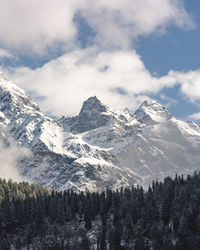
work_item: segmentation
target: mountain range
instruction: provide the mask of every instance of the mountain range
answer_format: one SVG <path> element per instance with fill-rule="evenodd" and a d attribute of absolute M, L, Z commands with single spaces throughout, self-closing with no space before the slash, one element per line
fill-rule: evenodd
<path fill-rule="evenodd" d="M 199 169 L 200 163 L 200 127 L 192 121 L 184 121 L 174 118 L 165 107 L 153 100 L 144 101 L 138 109 L 133 113 L 126 109 L 122 111 L 112 109 L 103 104 L 96 96 L 88 98 L 83 104 L 79 114 L 74 117 L 63 117 L 59 119 L 53 119 L 43 114 L 37 104 L 22 90 L 3 76 L 0 76 L 0 140 L 8 149 L 13 142 L 20 148 L 26 149 L 30 152 L 17 160 L 16 167 L 20 175 L 30 181 L 57 190 L 73 189 L 77 191 L 101 191 L 107 188 L 115 189 L 124 186 L 139 185 L 148 186 L 153 179 L 162 179 L 166 176 L 173 176 L 177 173 L 187 174 Z"/>

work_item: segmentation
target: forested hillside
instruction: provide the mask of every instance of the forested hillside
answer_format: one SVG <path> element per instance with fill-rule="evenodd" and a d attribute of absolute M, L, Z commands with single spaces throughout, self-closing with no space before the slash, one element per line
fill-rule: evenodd
<path fill-rule="evenodd" d="M 147 249 L 160 250 L 164 249 L 169 250 L 173 249 L 180 250 L 196 250 L 200 249 L 200 174 L 196 172 L 193 176 L 189 176 L 185 179 L 181 176 L 177 176 L 173 179 L 166 177 L 163 183 L 157 182 L 153 182 L 151 187 L 146 192 L 140 187 L 135 187 L 113 191 L 107 190 L 101 193 L 76 193 L 72 191 L 58 192 L 48 190 L 45 188 L 23 182 L 18 184 L 11 180 L 7 181 L 0 179 L 0 249 L 4 250 L 9 249 L 71 249 L 75 250 L 98 249 L 98 250 L 109 249 L 115 250 L 122 249 L 146 250 Z"/>

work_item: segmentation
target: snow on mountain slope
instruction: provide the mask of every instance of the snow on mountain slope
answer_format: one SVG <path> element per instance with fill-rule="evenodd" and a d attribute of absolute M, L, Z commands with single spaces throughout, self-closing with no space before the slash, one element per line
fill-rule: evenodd
<path fill-rule="evenodd" d="M 172 117 L 170 113 L 166 110 L 167 109 L 155 101 L 154 100 L 150 100 L 148 101 L 144 101 L 140 107 L 139 108 L 135 113 L 136 119 L 140 121 L 141 122 L 146 122 L 154 124 L 156 123 L 160 123 L 164 122 L 168 120 Z"/>
<path fill-rule="evenodd" d="M 79 136 L 73 134 L 62 127 L 57 121 L 47 117 L 41 112 L 39 108 L 24 91 L 19 88 L 2 76 L 0 79 L 0 128 L 5 127 L 21 147 L 29 148 L 32 154 L 25 157 L 18 162 L 18 169 L 21 175 L 36 183 L 52 188 L 60 190 L 71 188 L 79 190 L 101 191 L 107 187 L 114 188 L 122 186 L 126 186 L 137 183 L 141 178 L 128 169 L 122 169 L 116 166 L 117 159 L 99 147 L 90 145 Z"/>
<path fill-rule="evenodd" d="M 199 168 L 200 162 L 200 130 L 199 126 L 192 122 L 187 122 L 175 119 L 164 107 L 155 101 L 144 101 L 134 114 L 130 112 L 126 109 L 122 111 L 118 111 L 111 109 L 102 103 L 94 96 L 85 101 L 78 116 L 74 117 L 63 117 L 59 120 L 55 120 L 47 117 L 42 113 L 38 107 L 25 92 L 10 82 L 2 76 L 0 76 L 0 131 L 8 131 L 20 146 L 30 150 L 31 155 L 27 155 L 18 161 L 17 166 L 20 173 L 31 181 L 55 189 L 62 190 L 71 188 L 77 190 L 101 191 L 108 187 L 113 189 L 134 184 L 148 185 L 149 181 L 156 178 L 160 179 L 167 175 L 173 175 L 176 173 L 190 173 Z"/>
<path fill-rule="evenodd" d="M 85 101 L 78 116 L 69 118 L 67 117 L 63 117 L 58 120 L 59 124 L 66 130 L 64 131 L 69 131 L 78 135 L 82 138 L 82 140 L 90 144 L 90 145 L 94 145 L 112 153 L 115 151 L 122 149 L 125 142 L 125 146 L 137 129 L 136 128 L 142 125 L 136 120 L 135 116 L 126 109 L 122 111 L 113 110 L 104 105 L 94 96 Z M 80 126 L 85 123 L 83 132 L 82 129 L 78 130 L 77 127 L 82 127 Z M 91 108 L 89 110 L 88 107 L 91 105 Z M 91 104 L 95 103 L 95 105 L 92 105 Z M 85 114 L 83 117 L 82 113 Z M 95 106 L 95 109 L 92 108 Z M 126 138 L 126 141 L 123 139 Z"/>
<path fill-rule="evenodd" d="M 167 175 L 172 176 L 176 173 L 192 173 L 194 170 L 199 169 L 200 163 L 200 158 L 199 151 L 200 153 L 199 134 L 197 139 L 193 137 L 193 130 L 188 134 L 184 133 L 180 130 L 178 122 L 174 119 L 173 119 L 161 124 L 151 125 L 145 126 L 135 141 L 133 141 L 127 145 L 126 152 L 122 152 L 119 156 L 121 159 L 121 164 L 126 166 L 133 170 L 138 174 L 144 177 L 147 183 L 148 182 L 155 178 L 161 179 Z"/>
<path fill-rule="evenodd" d="M 136 111 L 134 115 L 125 110 L 118 115 L 120 111 L 113 111 L 107 107 L 106 114 L 111 114 L 106 124 L 98 128 L 91 130 L 88 126 L 88 131 L 79 134 L 83 139 L 85 141 L 91 145 L 95 145 L 103 148 L 108 152 L 114 155 L 118 159 L 120 167 L 127 167 L 143 178 L 142 185 L 146 185 L 154 179 L 161 179 L 168 175 L 172 176 L 176 173 L 190 173 L 200 168 L 200 130 L 199 126 L 192 122 L 187 122 L 175 119 L 171 115 L 164 107 L 155 101 L 144 101 Z M 64 120 L 62 117 L 61 123 L 68 123 L 68 119 Z M 72 123 L 70 129 L 70 131 L 74 130 Z"/>

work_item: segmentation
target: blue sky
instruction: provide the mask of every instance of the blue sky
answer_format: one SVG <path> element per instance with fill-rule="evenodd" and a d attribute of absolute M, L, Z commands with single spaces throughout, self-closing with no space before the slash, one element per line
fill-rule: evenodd
<path fill-rule="evenodd" d="M 143 62 L 151 73 L 156 73 L 161 76 L 165 75 L 171 70 L 183 71 L 196 70 L 200 69 L 200 51 L 199 47 L 200 41 L 200 32 L 198 23 L 199 23 L 197 12 L 197 9 L 200 10 L 200 2 L 194 6 L 190 6 L 190 9 L 195 16 L 196 24 L 198 25 L 196 29 L 187 31 L 174 28 L 169 28 L 166 34 L 162 36 L 155 36 L 153 35 L 147 38 L 145 37 L 140 38 L 137 45 L 137 51 L 142 57 Z M 200 108 L 197 102 L 195 105 L 189 101 L 180 94 L 180 86 L 176 86 L 172 88 L 166 88 L 161 92 L 165 95 L 177 100 L 176 104 L 169 107 L 168 108 L 172 114 L 178 117 L 183 119 L 187 119 L 187 116 L 193 113 L 199 112 Z M 152 97 L 165 104 L 159 95 L 153 96 Z M 196 1 L 190 1 L 193 2 L 198 2 Z"/>
<path fill-rule="evenodd" d="M 192 119 L 199 123 L 200 117 L 200 65 L 199 61 L 200 55 L 199 45 L 200 41 L 200 2 L 196 0 L 185 1 L 177 0 L 156 0 L 151 3 L 147 0 L 138 1 L 134 0 L 121 0 L 113 1 L 96 0 L 54 1 L 50 4 L 47 0 L 41 0 L 41 6 L 30 0 L 29 6 L 25 0 L 20 3 L 10 4 L 0 0 L 0 6 L 2 11 L 0 20 L 2 24 L 0 31 L 0 65 L 5 74 L 18 85 L 26 90 L 39 104 L 44 112 L 52 116 L 71 115 L 77 114 L 82 102 L 91 95 L 96 95 L 105 103 L 114 108 L 128 108 L 133 111 L 145 98 L 152 98 L 157 100 L 167 107 L 174 116 L 183 119 Z M 10 19 L 6 22 L 6 14 L 10 13 Z M 124 91 L 116 91 L 120 89 Z"/>
<path fill-rule="evenodd" d="M 165 34 L 161 36 L 153 35 L 147 38 L 143 37 L 139 39 L 137 45 L 137 49 L 138 53 L 142 56 L 142 59 L 147 68 L 153 73 L 155 72 L 161 76 L 167 74 L 171 69 L 179 71 L 198 70 L 200 67 L 200 51 L 199 47 L 200 41 L 200 17 L 199 13 L 200 9 L 200 2 L 195 0 L 189 1 L 184 1 L 187 10 L 192 14 L 197 28 L 190 30 L 186 31 L 175 27 L 170 27 Z M 178 100 L 176 104 L 169 107 L 168 108 L 172 114 L 179 118 L 186 119 L 190 114 L 200 112 L 200 106 L 198 103 L 194 104 L 190 102 L 180 94 L 180 89 L 179 85 L 169 89 L 167 88 L 163 89 L 162 93 L 167 96 L 176 100 Z M 153 97 L 159 101 L 165 103 L 162 99 L 159 95 Z M 200 121 L 195 121 L 198 123 Z"/>

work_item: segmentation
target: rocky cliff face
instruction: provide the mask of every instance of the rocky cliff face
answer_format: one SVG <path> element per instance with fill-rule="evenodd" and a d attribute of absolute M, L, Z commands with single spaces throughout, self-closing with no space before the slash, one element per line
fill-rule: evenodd
<path fill-rule="evenodd" d="M 113 188 L 113 189 L 136 184 L 147 185 L 151 180 L 156 178 L 161 179 L 167 175 L 173 175 L 176 173 L 189 173 L 199 168 L 200 158 L 200 128 L 192 122 L 186 122 L 176 119 L 161 105 L 154 101 L 145 101 L 134 114 L 125 109 L 124 111 L 119 111 L 113 110 L 103 104 L 95 97 L 91 97 L 85 101 L 78 116 L 74 117 L 63 117 L 59 120 L 55 120 L 47 117 L 41 112 L 39 108 L 24 91 L 19 88 L 3 77 L 0 77 L 0 130 L 10 134 L 16 141 L 19 146 L 24 147 L 30 150 L 31 154 L 21 159 L 17 164 L 20 174 L 33 182 L 55 189 L 62 190 L 71 188 L 77 190 L 101 191 L 107 188 Z"/>

